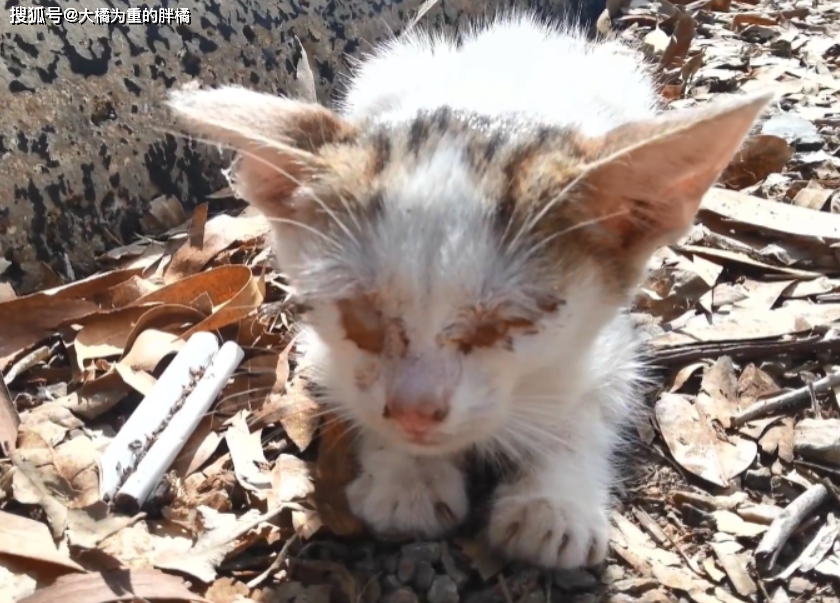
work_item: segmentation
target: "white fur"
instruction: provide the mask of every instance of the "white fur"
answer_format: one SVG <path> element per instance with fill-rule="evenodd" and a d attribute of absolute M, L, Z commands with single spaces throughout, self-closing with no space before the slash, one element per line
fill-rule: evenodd
<path fill-rule="evenodd" d="M 343 102 L 344 113 L 353 117 L 372 117 L 396 121 L 410 117 L 420 109 L 431 109 L 445 105 L 493 116 L 513 112 L 525 112 L 552 123 L 577 127 L 583 134 L 595 136 L 626 122 L 649 118 L 658 104 L 657 96 L 641 58 L 617 39 L 593 44 L 578 30 L 546 25 L 528 15 L 499 18 L 488 27 L 478 27 L 464 36 L 462 46 L 449 38 L 416 30 L 383 46 L 357 67 Z"/>
<path fill-rule="evenodd" d="M 358 237 L 363 243 L 340 239 L 340 253 L 277 248 L 280 263 L 303 292 L 336 289 L 353 280 L 383 293 L 384 313 L 403 319 L 415 365 L 426 367 L 428 382 L 443 378 L 453 389 L 450 414 L 436 431 L 431 447 L 409 443 L 392 421 L 382 417 L 387 376 L 403 369 L 399 360 L 381 359 L 361 351 L 345 338 L 335 306 L 314 299 L 311 327 L 304 331 L 301 345 L 319 380 L 327 386 L 329 400 L 360 429 L 362 475 L 347 491 L 352 509 L 378 531 L 438 536 L 449 527 L 435 512 L 436 503 L 445 503 L 457 521 L 468 512 L 462 473 L 452 459 L 471 446 L 490 455 L 504 452 L 526 463 L 517 482 L 499 488 L 489 531 L 492 543 L 514 556 L 551 567 L 571 567 L 602 560 L 607 551 L 609 491 L 613 480 L 612 455 L 618 442 L 618 426 L 636 406 L 637 360 L 632 329 L 617 307 L 605 302 L 603 279 L 595 266 L 561 267 L 572 284 L 556 317 L 541 323 L 538 334 L 515 339 L 513 350 L 479 349 L 467 355 L 437 347 L 434 336 L 467 304 L 491 300 L 518 300 L 541 284 L 530 282 L 520 257 L 500 249 L 487 225 L 489 208 L 464 161 L 457 141 L 448 141 L 420 167 L 404 174 L 384 198 L 385 207 L 377 226 L 362 225 Z M 575 126 L 590 135 L 601 134 L 619 124 L 651 116 L 656 105 L 654 90 L 638 59 L 616 41 L 592 46 L 579 33 L 548 28 L 528 18 L 506 18 L 469 35 L 463 46 L 419 33 L 391 42 L 359 66 L 342 107 L 350 120 L 371 118 L 399 123 L 421 110 L 447 105 L 495 116 L 517 111 L 552 124 Z M 356 387 L 358 372 L 376 375 L 368 389 Z"/>

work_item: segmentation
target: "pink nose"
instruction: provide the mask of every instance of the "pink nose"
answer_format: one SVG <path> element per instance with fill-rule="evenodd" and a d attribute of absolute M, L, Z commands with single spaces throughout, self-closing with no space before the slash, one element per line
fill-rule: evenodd
<path fill-rule="evenodd" d="M 445 419 L 449 411 L 449 406 L 445 401 L 427 400 L 417 403 L 408 403 L 404 400 L 390 398 L 386 404 L 384 416 L 397 422 L 408 435 L 416 437 L 424 436 Z"/>

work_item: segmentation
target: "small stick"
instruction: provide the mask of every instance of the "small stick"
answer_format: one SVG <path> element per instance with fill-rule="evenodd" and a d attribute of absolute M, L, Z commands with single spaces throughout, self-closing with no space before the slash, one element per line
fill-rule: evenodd
<path fill-rule="evenodd" d="M 731 423 L 733 427 L 737 427 L 745 423 L 780 410 L 790 405 L 809 399 L 812 391 L 816 394 L 825 392 L 840 384 L 840 371 L 828 375 L 803 387 L 758 402 L 750 406 L 732 418 Z"/>
<path fill-rule="evenodd" d="M 782 548 L 795 530 L 806 518 L 829 498 L 829 491 L 824 484 L 818 483 L 807 489 L 785 508 L 771 524 L 754 552 L 755 559 L 758 563 L 762 563 L 768 572 L 772 569 Z"/>
<path fill-rule="evenodd" d="M 49 358 L 51 350 L 49 346 L 42 346 L 24 357 L 12 366 L 4 378 L 5 385 L 10 385 L 19 376 L 42 361 Z"/>
<path fill-rule="evenodd" d="M 258 586 L 272 574 L 277 571 L 285 560 L 287 559 L 289 550 L 294 543 L 298 540 L 298 534 L 296 533 L 286 541 L 275 559 L 267 569 L 245 585 L 250 589 L 254 589 Z"/>

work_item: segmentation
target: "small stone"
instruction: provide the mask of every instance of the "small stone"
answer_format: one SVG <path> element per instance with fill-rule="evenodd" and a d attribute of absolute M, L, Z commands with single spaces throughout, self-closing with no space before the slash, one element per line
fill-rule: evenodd
<path fill-rule="evenodd" d="M 427 594 L 428 603 L 459 603 L 458 586 L 448 575 L 442 575 L 435 578 Z"/>
<path fill-rule="evenodd" d="M 414 581 L 414 585 L 418 591 L 426 592 L 431 586 L 436 574 L 434 569 L 430 563 L 426 561 L 421 561 L 417 563 Z"/>
<path fill-rule="evenodd" d="M 399 580 L 404 584 L 406 584 L 412 581 L 415 575 L 417 567 L 417 562 L 413 559 L 402 554 L 399 559 L 396 575 Z"/>
<path fill-rule="evenodd" d="M 539 588 L 531 591 L 525 599 L 525 603 L 545 603 L 545 593 L 543 589 Z"/>
<path fill-rule="evenodd" d="M 553 572 L 552 576 L 554 585 L 562 590 L 570 592 L 590 590 L 598 583 L 597 579 L 590 573 L 584 570 L 577 569 L 573 570 L 558 570 Z"/>
<path fill-rule="evenodd" d="M 415 542 L 403 546 L 401 550 L 402 555 L 416 562 L 425 561 L 434 564 L 440 560 L 440 544 L 433 542 Z"/>
<path fill-rule="evenodd" d="M 392 592 L 401 589 L 403 586 L 402 582 L 398 579 L 396 575 L 392 574 L 387 574 L 382 580 L 382 587 L 385 592 Z"/>
<path fill-rule="evenodd" d="M 382 561 L 382 567 L 384 571 L 390 574 L 395 574 L 397 571 L 399 563 L 399 557 L 396 555 L 390 555 L 385 557 Z"/>
<path fill-rule="evenodd" d="M 477 591 L 470 594 L 465 598 L 464 603 L 505 603 L 504 599 L 501 594 L 491 587 L 483 590 Z"/>
<path fill-rule="evenodd" d="M 447 544 L 443 543 L 440 548 L 440 560 L 447 575 L 455 582 L 456 586 L 460 589 L 469 581 L 469 577 L 466 573 L 459 569 L 454 557 Z"/>
<path fill-rule="evenodd" d="M 779 136 L 793 146 L 798 151 L 814 151 L 822 148 L 825 142 L 814 124 L 802 117 L 788 113 L 782 113 L 767 120 L 762 127 L 761 134 Z"/>
<path fill-rule="evenodd" d="M 356 569 L 374 572 L 378 572 L 381 568 L 381 564 L 380 559 L 377 558 L 376 551 L 370 547 L 361 547 L 356 553 L 353 565 Z"/>
<path fill-rule="evenodd" d="M 384 595 L 381 600 L 381 603 L 419 603 L 418 595 L 411 590 L 406 588 L 400 588 Z"/>
<path fill-rule="evenodd" d="M 750 488 L 762 491 L 769 492 L 771 488 L 771 482 L 772 476 L 769 468 L 765 467 L 762 467 L 758 469 L 746 471 L 744 475 L 744 485 Z"/>

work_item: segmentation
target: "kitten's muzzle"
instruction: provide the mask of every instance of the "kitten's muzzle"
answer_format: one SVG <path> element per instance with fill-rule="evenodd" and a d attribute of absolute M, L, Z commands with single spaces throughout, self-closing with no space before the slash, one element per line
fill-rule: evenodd
<path fill-rule="evenodd" d="M 393 397 L 388 397 L 383 413 L 383 418 L 395 421 L 400 427 L 409 441 L 420 444 L 429 443 L 429 435 L 445 420 L 449 413 L 449 405 L 448 400 L 440 398 L 428 398 L 417 400 Z"/>

